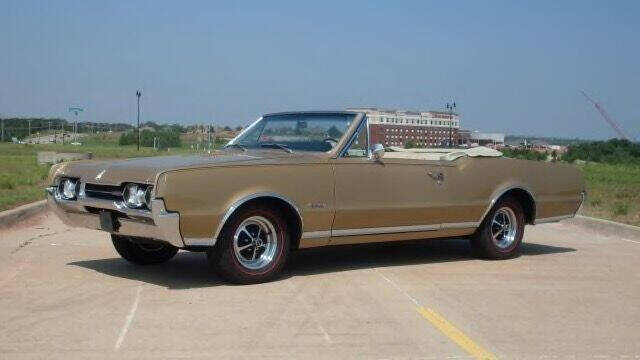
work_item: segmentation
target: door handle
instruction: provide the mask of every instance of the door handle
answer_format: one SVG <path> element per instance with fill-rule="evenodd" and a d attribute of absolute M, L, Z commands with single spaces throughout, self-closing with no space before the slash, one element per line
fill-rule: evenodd
<path fill-rule="evenodd" d="M 435 174 L 432 172 L 427 172 L 428 176 L 434 180 L 439 184 L 441 184 L 444 180 L 444 176 L 443 172 L 439 172 Z"/>

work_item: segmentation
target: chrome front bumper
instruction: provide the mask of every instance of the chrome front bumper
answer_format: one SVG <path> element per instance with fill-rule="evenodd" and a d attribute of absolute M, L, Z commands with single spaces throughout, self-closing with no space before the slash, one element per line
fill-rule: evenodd
<path fill-rule="evenodd" d="M 46 187 L 48 205 L 61 220 L 68 226 L 101 230 L 100 215 L 94 210 L 108 210 L 117 212 L 118 230 L 110 233 L 116 234 L 154 239 L 167 242 L 174 246 L 181 248 L 185 246 L 180 231 L 180 224 L 179 214 L 175 212 L 167 212 L 163 199 L 152 199 L 152 211 L 125 208 L 120 202 L 86 197 L 80 194 L 77 200 L 65 200 L 60 197 L 56 187 Z M 94 212 L 88 211 L 93 208 Z"/>

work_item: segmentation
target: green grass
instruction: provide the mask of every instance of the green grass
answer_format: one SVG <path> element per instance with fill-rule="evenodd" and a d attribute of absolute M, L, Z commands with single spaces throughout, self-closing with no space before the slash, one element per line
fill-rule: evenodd
<path fill-rule="evenodd" d="M 49 166 L 38 165 L 36 161 L 36 153 L 31 151 L 31 149 L 22 149 L 23 152 L 11 147 L 19 145 L 0 144 L 0 164 L 2 164 L 0 171 L 0 210 L 4 210 L 22 204 L 34 201 L 44 197 L 43 192 L 42 185 L 48 174 Z"/>
<path fill-rule="evenodd" d="M 138 152 L 135 146 L 118 146 L 115 142 L 108 139 L 100 141 L 102 139 L 86 138 L 82 146 L 55 144 L 39 145 L 0 143 L 0 204 L 0 211 L 9 209 L 20 205 L 39 200 L 44 199 L 44 188 L 50 165 L 37 165 L 37 151 L 76 152 L 91 152 L 94 159 L 110 159 L 153 156 L 190 153 L 196 152 L 189 147 L 177 148 L 168 151 L 155 151 L 151 148 L 142 148 Z"/>
<path fill-rule="evenodd" d="M 585 176 L 587 191 L 587 200 L 581 211 L 584 215 L 597 217 L 640 226 L 640 165 L 614 165 L 595 163 L 588 163 L 580 166 Z"/>

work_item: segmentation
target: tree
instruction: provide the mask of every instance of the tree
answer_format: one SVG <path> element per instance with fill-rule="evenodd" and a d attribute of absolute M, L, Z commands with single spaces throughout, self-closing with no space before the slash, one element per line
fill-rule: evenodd
<path fill-rule="evenodd" d="M 405 144 L 405 146 L 403 146 L 407 149 L 416 148 L 418 148 L 418 147 L 417 143 L 413 140 L 408 140 Z"/>
<path fill-rule="evenodd" d="M 161 130 L 159 131 L 142 130 L 140 134 L 140 145 L 144 147 L 154 147 L 154 137 L 156 140 L 156 146 L 163 149 L 171 147 L 180 147 L 181 145 L 180 133 L 176 131 Z M 122 133 L 119 139 L 119 145 L 131 145 L 136 144 L 137 138 L 134 130 L 129 132 Z"/>
<path fill-rule="evenodd" d="M 224 131 L 232 131 L 231 127 L 229 126 L 225 126 L 224 129 Z"/>
<path fill-rule="evenodd" d="M 615 139 L 611 139 L 607 141 L 596 141 L 574 144 L 569 146 L 567 152 L 562 156 L 562 160 L 572 162 L 578 159 L 588 161 L 620 164 L 621 163 L 627 163 L 640 164 L 640 144 L 631 142 L 627 140 Z"/>
<path fill-rule="evenodd" d="M 177 123 L 174 123 L 168 127 L 170 131 L 173 131 L 181 133 L 185 133 L 186 131 L 186 129 L 181 125 Z"/>
<path fill-rule="evenodd" d="M 160 128 L 160 126 L 156 123 L 152 121 L 148 121 L 143 123 L 139 126 L 142 128 L 145 127 L 149 127 L 154 129 L 155 130 L 161 129 Z"/>
<path fill-rule="evenodd" d="M 234 129 L 237 131 L 240 131 L 244 128 L 242 126 L 238 126 Z"/>
<path fill-rule="evenodd" d="M 338 138 L 339 140 L 343 133 L 334 125 L 335 126 L 331 126 L 327 131 L 327 135 L 332 138 L 337 140 Z"/>

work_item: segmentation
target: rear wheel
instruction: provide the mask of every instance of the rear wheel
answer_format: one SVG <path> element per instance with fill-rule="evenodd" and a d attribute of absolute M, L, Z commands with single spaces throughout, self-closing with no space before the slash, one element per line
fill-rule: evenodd
<path fill-rule="evenodd" d="M 175 256 L 179 249 L 167 243 L 150 241 L 142 242 L 136 242 L 133 238 L 125 236 L 112 234 L 111 236 L 114 247 L 120 256 L 126 260 L 136 264 L 145 265 L 157 264 L 166 262 Z"/>
<path fill-rule="evenodd" d="M 524 213 L 521 206 L 517 200 L 509 197 L 499 200 L 486 217 L 472 239 L 471 243 L 474 250 L 479 256 L 489 259 L 508 259 L 519 255 L 524 230 L 525 222 Z"/>
<path fill-rule="evenodd" d="M 221 232 L 215 247 L 209 250 L 207 254 L 210 262 L 221 276 L 232 283 L 242 284 L 258 283 L 271 280 L 282 270 L 288 258 L 290 241 L 286 223 L 278 211 L 270 207 L 260 206 L 241 209 L 230 219 Z"/>

